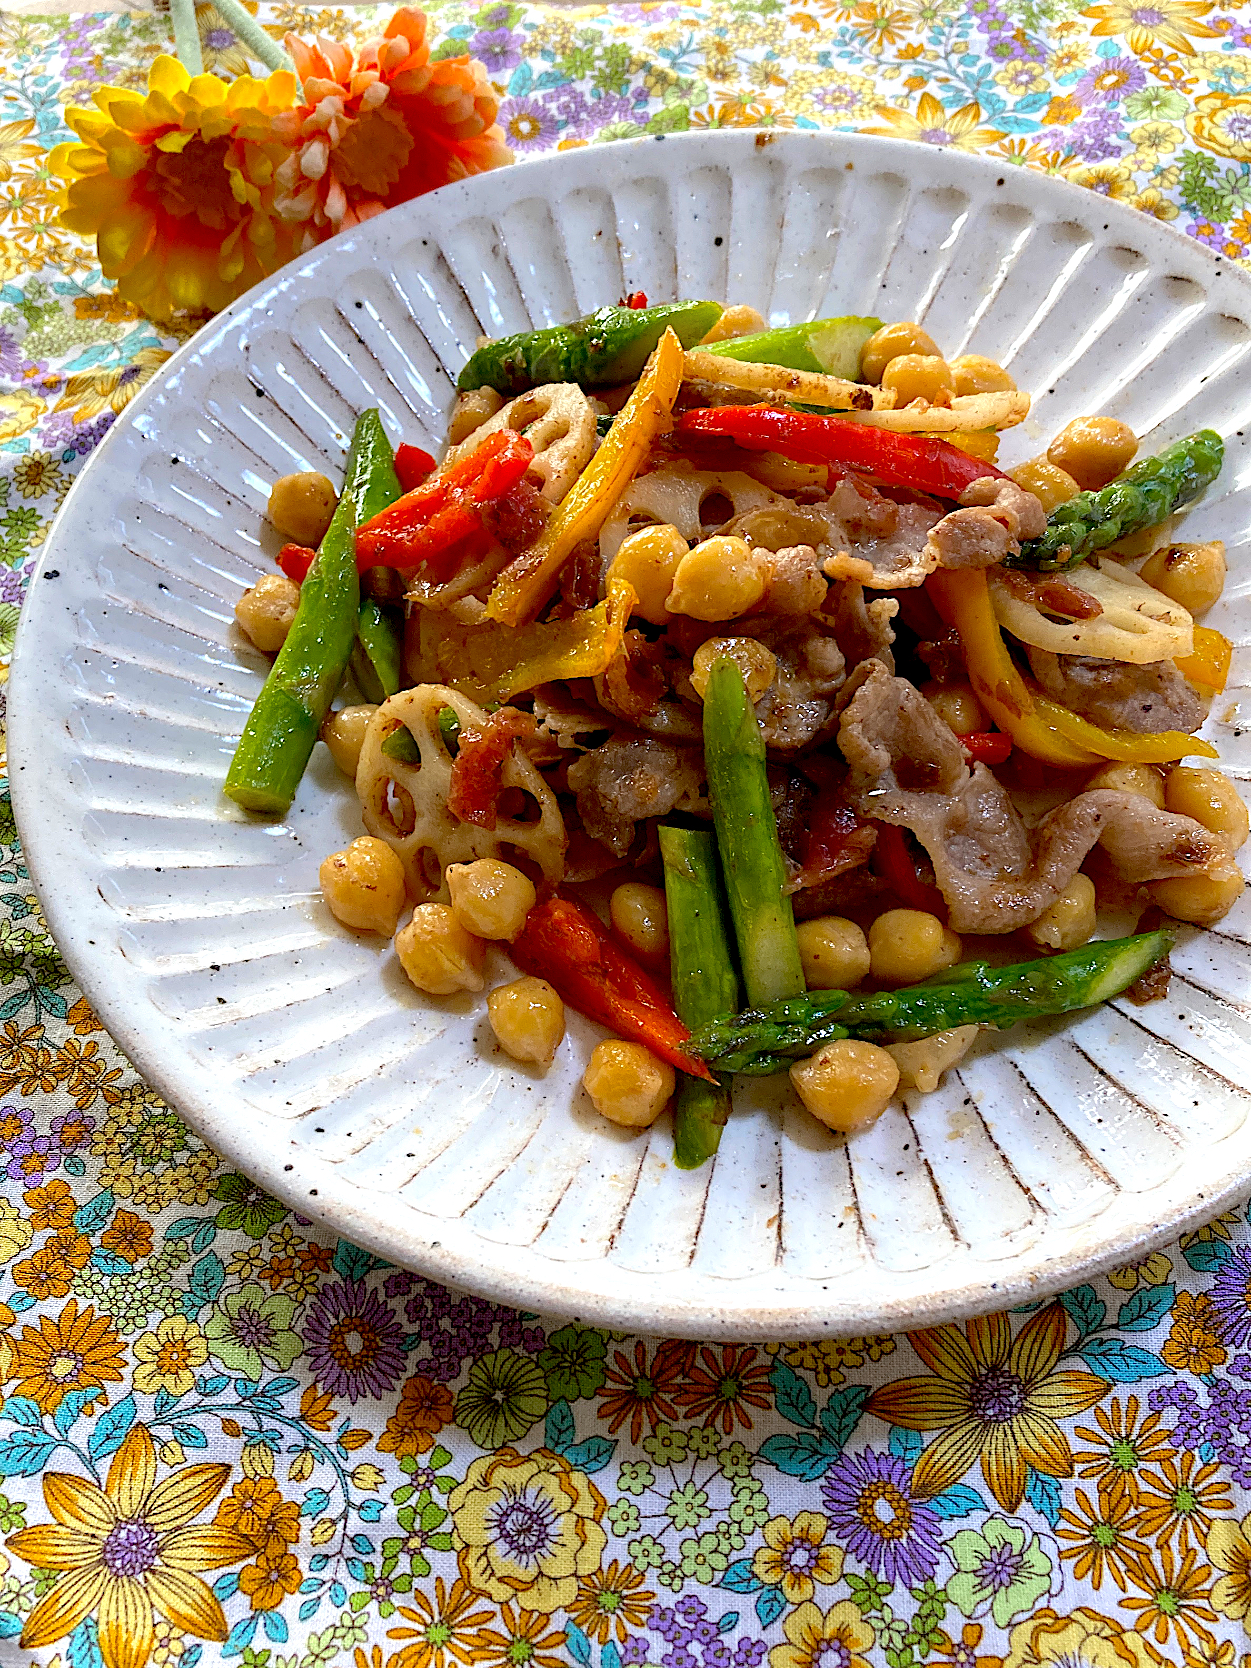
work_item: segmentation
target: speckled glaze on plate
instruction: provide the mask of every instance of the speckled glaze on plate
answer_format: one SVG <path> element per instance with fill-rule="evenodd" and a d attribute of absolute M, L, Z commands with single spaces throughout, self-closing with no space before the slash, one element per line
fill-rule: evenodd
<path fill-rule="evenodd" d="M 1047 177 L 944 150 L 852 135 L 744 132 L 648 140 L 580 150 L 446 188 L 334 241 L 249 294 L 183 348 L 124 413 L 71 492 L 48 544 L 20 627 L 9 700 L 13 796 L 30 868 L 58 943 L 80 984 L 139 1069 L 217 1148 L 281 1198 L 391 1260 L 508 1302 L 637 1330 L 743 1339 L 885 1332 L 1018 1302 L 1071 1284 L 1217 1211 L 1251 1181 L 1251 904 L 1180 944 L 1170 999 L 1140 1009 L 1123 1003 L 981 1043 L 937 1093 L 898 1100 L 874 1128 L 843 1145 L 801 1112 L 785 1080 L 743 1084 L 715 1165 L 675 1171 L 667 1118 L 642 1136 L 606 1125 L 578 1086 L 596 1028 L 571 1013 L 568 1040 L 546 1075 L 511 1063 L 494 1049 L 481 998 L 430 1001 L 408 987 L 389 947 L 340 930 L 319 902 L 317 863 L 360 831 L 357 801 L 320 747 L 286 822 L 253 822 L 224 801 L 219 784 L 266 665 L 233 626 L 233 601 L 273 561 L 261 515 L 277 474 L 315 466 L 338 478 L 353 415 L 377 403 L 394 439 L 438 446 L 455 376 L 476 336 L 560 321 L 640 287 L 652 298 L 704 295 L 754 303 L 775 323 L 846 312 L 921 319 L 946 352 L 987 352 L 1036 395 L 1033 415 L 1003 448 L 1015 462 L 1076 413 L 1106 410 L 1134 425 L 1150 451 L 1204 424 L 1227 436 L 1225 474 L 1186 522 L 1187 537 L 1225 537 L 1233 556 L 1230 588 L 1209 619 L 1236 642 L 1232 683 L 1205 728 L 1234 777 L 1251 778 L 1251 610 L 1241 556 L 1250 531 L 1251 278 L 1151 219 Z"/>

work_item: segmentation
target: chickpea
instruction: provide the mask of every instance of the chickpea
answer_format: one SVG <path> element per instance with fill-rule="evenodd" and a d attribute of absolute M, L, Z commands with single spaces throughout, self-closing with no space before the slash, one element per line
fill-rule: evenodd
<path fill-rule="evenodd" d="M 881 387 L 895 393 L 898 406 L 902 407 L 919 398 L 934 405 L 948 406 L 956 388 L 956 380 L 945 360 L 939 355 L 905 354 L 892 358 L 881 375 Z"/>
<path fill-rule="evenodd" d="M 1066 425 L 1048 446 L 1046 456 L 1053 465 L 1067 472 L 1078 483 L 1080 490 L 1096 490 L 1106 485 L 1126 468 L 1137 452 L 1138 440 L 1132 429 L 1118 420 L 1104 416 L 1079 417 Z"/>
<path fill-rule="evenodd" d="M 481 991 L 485 983 L 482 971 L 485 945 L 459 924 L 451 907 L 438 903 L 427 903 L 416 906 L 411 921 L 394 937 L 395 948 L 405 973 L 417 988 L 429 994 L 444 996 L 462 991 Z"/>
<path fill-rule="evenodd" d="M 870 952 L 865 934 L 855 922 L 841 917 L 827 915 L 798 924 L 796 929 L 802 965 L 807 986 L 811 989 L 852 989 L 866 977 L 870 968 Z"/>
<path fill-rule="evenodd" d="M 1010 476 L 1018 485 L 1038 498 L 1047 513 L 1078 495 L 1080 489 L 1076 480 L 1068 473 L 1043 457 L 1029 460 L 1010 471 Z"/>
<path fill-rule="evenodd" d="M 490 991 L 487 998 L 488 1017 L 496 1038 L 507 1053 L 518 1061 L 550 1065 L 565 1033 L 564 1005 L 559 995 L 547 981 L 533 976 L 524 976 Z"/>
<path fill-rule="evenodd" d="M 300 588 L 282 573 L 265 575 L 241 596 L 235 607 L 235 616 L 241 628 L 258 649 L 272 654 L 282 647 L 299 606 Z"/>
<path fill-rule="evenodd" d="M 958 395 L 975 395 L 990 392 L 1011 391 L 1016 388 L 1015 381 L 1007 371 L 994 360 L 982 355 L 970 354 L 960 356 L 950 361 L 950 367 L 955 379 L 955 390 Z"/>
<path fill-rule="evenodd" d="M 1163 809 L 1165 802 L 1164 782 L 1159 771 L 1151 766 L 1122 763 L 1114 763 L 1103 766 L 1087 783 L 1088 790 L 1109 790 L 1138 795 L 1147 798 L 1157 809 Z"/>
<path fill-rule="evenodd" d="M 340 771 L 354 781 L 366 730 L 377 707 L 372 704 L 361 704 L 342 708 L 330 714 L 324 722 L 320 733 Z"/>
<path fill-rule="evenodd" d="M 1203 613 L 1218 600 L 1224 588 L 1226 576 L 1226 564 L 1223 541 L 1212 541 L 1207 543 L 1171 545 L 1155 551 L 1140 568 L 1140 578 L 1194 615 Z"/>
<path fill-rule="evenodd" d="M 915 983 L 956 964 L 961 959 L 962 945 L 959 937 L 930 912 L 907 909 L 896 909 L 883 913 L 870 926 L 868 939 L 873 977 L 886 984 L 901 985 Z"/>
<path fill-rule="evenodd" d="M 328 856 L 320 865 L 319 878 L 324 900 L 336 919 L 353 930 L 377 932 L 388 937 L 392 935 L 406 899 L 406 891 L 403 864 L 394 850 L 381 839 L 363 835 L 346 849 Z"/>
<path fill-rule="evenodd" d="M 725 308 L 716 322 L 700 343 L 701 347 L 727 340 L 764 331 L 767 327 L 767 322 L 758 310 L 746 304 L 737 304 Z"/>
<path fill-rule="evenodd" d="M 1191 817 L 1224 841 L 1232 854 L 1238 851 L 1248 838 L 1251 828 L 1247 807 L 1234 783 L 1221 772 L 1211 768 L 1175 766 L 1168 774 L 1163 784 L 1165 805 L 1168 810 Z"/>
<path fill-rule="evenodd" d="M 679 565 L 690 549 L 687 542 L 672 524 L 657 524 L 638 529 L 623 541 L 609 567 L 609 576 L 625 580 L 634 588 L 638 598 L 634 611 L 653 624 L 666 625 L 670 617 L 665 606 Z"/>
<path fill-rule="evenodd" d="M 325 475 L 315 471 L 301 471 L 280 477 L 271 488 L 268 504 L 268 519 L 284 539 L 315 549 L 325 535 L 337 504 L 337 495 L 333 484 Z"/>
<path fill-rule="evenodd" d="M 486 386 L 457 394 L 449 421 L 447 438 L 449 447 L 460 444 L 500 410 L 504 403 L 503 397 L 494 389 Z"/>
<path fill-rule="evenodd" d="M 679 561 L 665 606 L 668 612 L 682 614 L 708 622 L 732 619 L 742 615 L 761 601 L 766 588 L 766 576 L 763 564 L 745 540 L 731 535 L 719 535 L 704 540 Z"/>
<path fill-rule="evenodd" d="M 700 699 L 704 699 L 709 675 L 714 661 L 722 656 L 732 659 L 741 671 L 749 701 L 757 702 L 772 685 L 777 672 L 777 659 L 772 651 L 752 638 L 742 637 L 715 637 L 707 640 L 694 652 L 691 683 Z"/>
<path fill-rule="evenodd" d="M 1096 892 L 1092 881 L 1085 874 L 1077 873 L 1060 895 L 1026 931 L 1029 938 L 1041 948 L 1057 951 L 1071 950 L 1087 942 L 1093 935 L 1096 925 Z"/>
<path fill-rule="evenodd" d="M 480 938 L 491 940 L 511 940 L 519 933 L 536 901 L 535 886 L 522 871 L 504 861 L 484 857 L 466 864 L 450 864 L 445 872 L 453 914 L 461 927 Z"/>
<path fill-rule="evenodd" d="M 612 1122 L 631 1128 L 645 1128 L 654 1122 L 674 1092 L 676 1081 L 674 1068 L 655 1056 L 641 1043 L 612 1038 L 599 1043 L 593 1051 L 583 1079 L 583 1084 L 597 1111 Z"/>
<path fill-rule="evenodd" d="M 939 351 L 932 339 L 920 326 L 911 322 L 899 322 L 883 326 L 866 343 L 861 351 L 860 380 L 869 383 L 879 383 L 887 365 L 893 358 L 904 355 L 939 356 Z"/>
<path fill-rule="evenodd" d="M 1213 925 L 1227 914 L 1241 895 L 1245 884 L 1242 874 L 1231 859 L 1205 873 L 1166 879 L 1150 883 L 1148 890 L 1158 907 L 1173 918 L 1206 927 Z"/>
<path fill-rule="evenodd" d="M 790 1078 L 806 1109 L 828 1127 L 846 1135 L 869 1126 L 882 1114 L 899 1085 L 899 1067 L 885 1048 L 849 1038 L 827 1044 L 811 1057 L 790 1067 Z"/>
<path fill-rule="evenodd" d="M 927 682 L 921 691 L 939 716 L 956 735 L 963 736 L 986 731 L 990 726 L 984 710 L 971 687 L 965 683 L 942 686 Z"/>
<path fill-rule="evenodd" d="M 614 889 L 610 899 L 609 909 L 612 925 L 621 938 L 644 959 L 656 962 L 667 961 L 669 953 L 669 931 L 665 893 L 661 889 L 639 882 L 626 882 Z"/>

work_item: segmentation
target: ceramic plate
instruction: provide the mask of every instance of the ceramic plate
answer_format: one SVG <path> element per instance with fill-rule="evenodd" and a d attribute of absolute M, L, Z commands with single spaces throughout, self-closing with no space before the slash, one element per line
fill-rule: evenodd
<path fill-rule="evenodd" d="M 641 287 L 652 299 L 705 295 L 756 304 L 774 323 L 851 312 L 921 320 L 949 355 L 972 349 L 998 358 L 1036 398 L 1032 417 L 1004 446 L 1016 462 L 1076 413 L 1107 411 L 1134 425 L 1148 452 L 1204 424 L 1227 435 L 1225 474 L 1185 524 L 1187 537 L 1225 537 L 1233 553 L 1231 585 L 1210 619 L 1237 643 L 1232 681 L 1205 728 L 1234 776 L 1251 778 L 1251 586 L 1242 551 L 1250 532 L 1251 278 L 1155 221 L 1052 179 L 952 152 L 850 135 L 745 133 L 648 140 L 577 151 L 450 187 L 341 237 L 246 296 L 175 355 L 117 422 L 74 488 L 51 535 L 22 619 L 10 695 L 13 796 L 32 873 L 63 954 L 120 1046 L 214 1146 L 279 1197 L 389 1259 L 498 1299 L 632 1329 L 747 1339 L 880 1332 L 1016 1302 L 1074 1283 L 1215 1212 L 1251 1183 L 1251 903 L 1180 946 L 1169 1000 L 1141 1008 L 1117 1002 L 1074 1020 L 985 1040 L 936 1093 L 897 1101 L 873 1129 L 842 1145 L 801 1111 L 784 1080 L 744 1086 L 714 1166 L 675 1171 L 668 1120 L 637 1136 L 599 1120 L 578 1085 L 596 1029 L 572 1014 L 569 1039 L 547 1075 L 511 1064 L 493 1048 L 482 999 L 426 1000 L 409 988 L 389 948 L 338 929 L 317 896 L 318 861 L 361 831 L 357 802 L 321 747 L 285 823 L 252 822 L 223 800 L 219 784 L 266 665 L 233 626 L 234 600 L 273 560 L 261 523 L 270 481 L 291 469 L 321 468 L 337 480 L 354 413 L 376 403 L 394 439 L 438 446 L 455 375 L 476 337 L 565 320 Z"/>

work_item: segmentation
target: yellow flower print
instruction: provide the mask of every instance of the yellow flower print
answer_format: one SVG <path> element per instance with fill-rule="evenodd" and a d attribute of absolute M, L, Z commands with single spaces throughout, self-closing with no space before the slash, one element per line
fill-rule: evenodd
<path fill-rule="evenodd" d="M 71 375 L 55 410 L 73 410 L 74 422 L 86 422 L 108 410 L 120 414 L 140 390 L 151 374 L 171 356 L 167 351 L 154 347 L 144 347 L 125 364 L 107 368 L 97 368 Z"/>
<path fill-rule="evenodd" d="M 390 1640 L 405 1641 L 389 1658 L 387 1668 L 451 1668 L 452 1663 L 468 1663 L 474 1660 L 482 1625 L 492 1618 L 489 1609 L 474 1609 L 478 1597 L 460 1577 L 448 1588 L 441 1576 L 435 1580 L 433 1596 L 417 1587 L 411 1594 L 412 1604 L 398 1606 L 398 1613 L 413 1625 L 391 1627 L 386 1634 Z"/>
<path fill-rule="evenodd" d="M 880 2 L 875 4 L 870 0 L 865 0 L 855 6 L 853 32 L 861 37 L 868 43 L 870 50 L 896 46 L 902 40 L 904 32 L 912 26 L 912 20 L 907 13 Z"/>
<path fill-rule="evenodd" d="M 644 1586 L 644 1577 L 631 1563 L 620 1564 L 614 1558 L 605 1569 L 594 1571 L 579 1582 L 576 1599 L 569 1607 L 569 1615 L 588 1636 L 603 1645 L 614 1631 L 618 1642 L 625 1643 L 628 1628 L 642 1628 L 651 1613 L 656 1593 Z"/>
<path fill-rule="evenodd" d="M 1172 199 L 1165 197 L 1158 187 L 1152 186 L 1135 195 L 1131 200 L 1134 207 L 1163 221 L 1170 221 L 1178 217 L 1178 206 Z"/>
<path fill-rule="evenodd" d="M 1242 162 L 1251 161 L 1251 97 L 1230 95 L 1222 93 L 1211 93 L 1198 98 L 1186 120 L 1187 128 L 1197 144 L 1214 153 Z"/>
<path fill-rule="evenodd" d="M 1158 1472 L 1143 1473 L 1136 1503 L 1137 1510 L 1136 1527 L 1139 1534 L 1161 1542 L 1175 1538 L 1180 1548 L 1189 1544 L 1201 1551 L 1217 1514 L 1233 1509 L 1228 1484 L 1222 1478 L 1216 1462 L 1201 1463 L 1194 1453 L 1185 1450 L 1176 1460 L 1165 1458 L 1160 1462 Z"/>
<path fill-rule="evenodd" d="M 1026 96 L 1045 90 L 1047 83 L 1042 68 L 1034 62 L 1023 59 L 1011 59 L 1000 67 L 994 78 L 997 84 L 1014 96 Z"/>
<path fill-rule="evenodd" d="M 37 143 L 29 143 L 29 137 L 34 131 L 36 125 L 34 119 L 19 119 L 0 124 L 0 182 L 5 182 L 12 178 L 18 165 L 43 155 L 42 147 Z"/>
<path fill-rule="evenodd" d="M 507 1446 L 472 1462 L 463 1482 L 449 1495 L 455 1545 L 462 1554 L 461 1569 L 470 1586 L 499 1602 L 517 1598 L 529 1609 L 549 1614 L 574 1603 L 580 1579 L 597 1570 L 608 1538 L 600 1523 L 607 1503 L 589 1479 L 562 1457 L 541 1449 L 525 1457 Z"/>
<path fill-rule="evenodd" d="M 982 115 L 980 104 L 974 101 L 949 114 L 929 92 L 920 96 L 915 114 L 887 106 L 878 106 L 878 114 L 886 125 L 866 128 L 867 133 L 896 137 L 968 151 L 980 150 L 1007 137 L 1000 131 L 980 126 Z"/>
<path fill-rule="evenodd" d="M 866 1410 L 903 1428 L 940 1433 L 922 1452 L 913 1474 L 913 1491 L 925 1498 L 950 1488 L 978 1459 L 986 1483 L 1004 1510 L 1015 1513 L 1024 1498 L 1028 1465 L 1053 1477 L 1072 1476 L 1073 1462 L 1069 1444 L 1057 1421 L 1084 1411 L 1106 1394 L 1109 1384 L 1090 1373 L 1055 1370 L 1065 1343 L 1067 1318 L 1060 1303 L 1050 1304 L 1031 1317 L 1014 1340 L 1009 1317 L 1003 1313 L 908 1334 L 911 1345 L 933 1376 L 900 1380 L 873 1391 Z"/>
<path fill-rule="evenodd" d="M 1183 130 L 1174 123 L 1156 121 L 1144 123 L 1130 130 L 1129 135 L 1136 148 L 1130 163 L 1133 167 L 1144 170 L 1152 169 L 1182 144 L 1185 137 Z M 1142 1285 L 1161 1285 L 1171 1273 L 1171 1261 L 1158 1251 L 1140 1263 L 1114 1272 L 1122 1278 L 1115 1281 L 1122 1289 L 1129 1289 L 1120 1282 L 1126 1274 L 1140 1275 Z M 1150 1265 L 1157 1271 L 1154 1275 L 1146 1271 Z"/>
<path fill-rule="evenodd" d="M 1157 44 L 1188 55 L 1194 52 L 1190 36 L 1209 38 L 1218 34 L 1217 30 L 1199 21 L 1212 10 L 1211 0 L 1144 0 L 1112 0 L 1111 4 L 1087 8 L 1081 15 L 1098 21 L 1090 33 L 1096 37 L 1117 35 L 1125 37 L 1132 51 L 1141 55 Z"/>
<path fill-rule="evenodd" d="M 1066 1615 L 1046 1606 L 1011 1629 L 1008 1653 L 1003 1660 L 1003 1668 L 1078 1668 L 1161 1668 L 1162 1660 L 1138 1633 L 1128 1630 L 1093 1609 L 1083 1606 Z"/>
<path fill-rule="evenodd" d="M 27 1249 L 33 1238 L 33 1230 L 31 1224 L 9 1200 L 0 1198 L 0 1262 L 7 1264 Z"/>
<path fill-rule="evenodd" d="M 28 389 L 21 388 L 0 395 L 0 442 L 16 439 L 27 432 L 40 418 L 44 409 L 44 401 Z"/>
<path fill-rule="evenodd" d="M 1130 1594 L 1120 1600 L 1120 1607 L 1134 1614 L 1134 1625 L 1139 1632 L 1152 1637 L 1159 1648 L 1169 1647 L 1171 1634 L 1183 1649 L 1195 1634 L 1202 1638 L 1207 1628 L 1217 1620 L 1209 1599 L 1210 1567 L 1201 1563 L 1193 1549 L 1188 1549 L 1179 1560 L 1167 1544 L 1156 1549 L 1156 1553 L 1136 1560 L 1129 1567 L 1129 1579 L 1142 1596 Z"/>
<path fill-rule="evenodd" d="M 1216 1610 L 1233 1620 L 1245 1623 L 1251 1612 L 1251 1513 L 1239 1522 L 1233 1519 L 1222 1519 L 1213 1523 L 1206 1537 L 1206 1554 L 1212 1565 L 1222 1572 L 1212 1587 L 1211 1600 Z"/>
<path fill-rule="evenodd" d="M 771 1518 L 762 1531 L 765 1544 L 755 1552 L 752 1563 L 752 1574 L 766 1586 L 780 1586 L 788 1603 L 794 1605 L 812 1599 L 816 1583 L 827 1587 L 837 1582 L 842 1574 L 843 1554 L 839 1547 L 823 1545 L 828 1529 L 828 1520 L 823 1514 L 803 1511 L 792 1520 L 782 1516 Z"/>
<path fill-rule="evenodd" d="M 1145 1554 L 1149 1548 L 1135 1535 L 1135 1497 L 1123 1486 L 1114 1485 L 1092 1500 L 1084 1489 L 1076 1489 L 1072 1504 L 1061 1511 L 1055 1534 L 1061 1544 L 1061 1559 L 1071 1563 L 1075 1579 L 1089 1582 L 1098 1592 L 1106 1574 L 1122 1592 L 1127 1585 L 1125 1570 L 1130 1559 Z"/>
<path fill-rule="evenodd" d="M 195 1371 L 207 1361 L 208 1347 L 200 1327 L 179 1313 L 162 1319 L 155 1330 L 139 1337 L 131 1346 L 135 1365 L 133 1376 L 135 1387 L 145 1393 L 154 1394 L 163 1389 L 172 1396 L 185 1395 L 194 1385 Z"/>
<path fill-rule="evenodd" d="M 1204 1293 L 1194 1294 L 1184 1290 L 1178 1292 L 1172 1312 L 1170 1334 L 1161 1350 L 1162 1359 L 1175 1370 L 1202 1374 L 1225 1362 L 1228 1353 L 1217 1336 L 1217 1316 L 1210 1298 Z"/>
<path fill-rule="evenodd" d="M 1107 161 L 1077 166 L 1065 170 L 1065 176 L 1074 183 L 1105 196 L 1127 202 L 1134 194 L 1133 179 L 1130 169 L 1121 161 Z"/>
<path fill-rule="evenodd" d="M 1093 1410 L 1096 1427 L 1076 1427 L 1074 1436 L 1091 1447 L 1075 1453 L 1074 1464 L 1077 1475 L 1094 1481 L 1101 1493 L 1108 1488 L 1125 1487 L 1136 1497 L 1140 1468 L 1146 1464 L 1157 1465 L 1176 1456 L 1158 1413 L 1144 1411 L 1137 1396 L 1130 1394 L 1123 1404 L 1118 1396 Z"/>
<path fill-rule="evenodd" d="M 1090 58 L 1090 51 L 1085 42 L 1076 39 L 1060 42 L 1048 56 L 1046 62 L 1046 69 L 1052 77 L 1057 79 L 1065 75 L 1078 72 L 1086 66 Z"/>
<path fill-rule="evenodd" d="M 774 1646 L 770 1651 L 770 1668 L 823 1668 L 827 1662 L 836 1661 L 840 1668 L 871 1668 L 864 1654 L 873 1647 L 874 1633 L 856 1605 L 848 1601 L 842 1601 L 823 1613 L 815 1603 L 803 1603 L 787 1615 L 783 1623 L 783 1630 L 787 1643 Z"/>
<path fill-rule="evenodd" d="M 195 19 L 200 38 L 204 70 L 228 80 L 250 74 L 251 64 L 247 51 L 241 44 L 233 29 L 213 4 L 198 2 L 195 6 Z M 255 14 L 257 8 L 254 0 L 245 0 L 247 10 Z"/>
<path fill-rule="evenodd" d="M 50 1645 L 72 1632 L 87 1615 L 95 1615 L 105 1668 L 144 1668 L 155 1644 L 153 1608 L 196 1638 L 222 1641 L 228 1633 L 220 1603 L 198 1573 L 238 1562 L 252 1551 L 250 1542 L 230 1530 L 190 1523 L 218 1494 L 229 1476 L 228 1464 L 188 1466 L 158 1483 L 156 1454 L 147 1428 L 136 1424 L 113 1457 L 103 1491 L 94 1482 L 69 1474 L 47 1474 L 43 1481 L 45 1501 L 56 1522 L 24 1528 L 9 1536 L 6 1545 L 31 1565 L 63 1573 L 27 1618 L 19 1643 L 31 1651 Z"/>

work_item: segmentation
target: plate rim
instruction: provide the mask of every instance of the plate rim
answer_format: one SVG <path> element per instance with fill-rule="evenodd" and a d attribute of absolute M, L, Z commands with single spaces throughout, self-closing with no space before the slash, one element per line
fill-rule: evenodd
<path fill-rule="evenodd" d="M 57 555 L 63 528 L 124 433 L 192 362 L 249 313 L 262 317 L 266 303 L 330 265 L 352 262 L 392 231 L 398 243 L 418 228 L 426 199 L 415 199 L 295 260 L 245 293 L 180 346 L 133 400 L 84 464 L 54 519 L 27 588 L 10 663 L 8 735 L 11 800 L 28 872 L 57 949 L 114 1042 L 135 1069 L 221 1157 L 293 1209 L 388 1260 L 398 1255 L 393 1236 L 369 1221 L 361 1186 L 340 1181 L 337 1165 L 293 1144 L 296 1165 L 283 1169 L 285 1146 L 272 1152 L 249 1143 L 246 1119 L 224 1114 L 178 1077 L 177 1062 L 151 1041 L 124 983 L 111 976 L 116 950 L 97 950 L 67 888 L 49 870 L 57 855 L 40 838 L 38 736 L 41 720 L 34 697 L 36 632 L 46 632 L 57 601 L 40 583 Z M 742 1311 L 734 1301 L 745 1282 L 725 1280 L 726 1306 L 712 1313 L 649 1292 L 641 1302 L 575 1287 L 563 1275 L 586 1264 L 548 1261 L 544 1277 L 508 1270 L 510 1244 L 477 1238 L 499 1252 L 489 1262 L 442 1243 L 443 1219 L 432 1217 L 423 1244 L 402 1247 L 403 1267 L 507 1305 L 537 1309 L 632 1331 L 708 1339 L 802 1339 L 835 1329 L 844 1332 L 891 1331 L 954 1320 L 1054 1294 L 1170 1241 L 1227 1210 L 1251 1186 L 1251 1149 L 1237 1174 L 1212 1194 L 1201 1190 L 1144 1229 L 1126 1229 L 1096 1252 L 1076 1243 L 1037 1266 L 996 1279 L 993 1260 L 976 1265 L 985 1276 L 957 1290 L 830 1309 L 819 1301 L 827 1282 L 809 1276 L 811 1298 L 782 1312 Z M 1024 175 L 1036 202 L 1059 211 L 1083 188 L 1061 178 L 967 152 L 951 153 L 904 139 L 836 129 L 689 133 L 615 141 L 613 150 L 638 149 L 662 142 L 693 153 L 751 151 L 774 145 L 834 152 L 846 147 L 896 169 L 922 150 L 937 167 L 955 154 L 954 174 Z M 1251 273 L 1166 223 L 1108 197 L 1103 203 L 1109 229 L 1152 221 L 1151 233 L 1214 277 L 1233 277 L 1251 309 Z M 515 165 L 526 173 L 563 171 L 582 150 L 527 158 Z M 482 175 L 431 193 L 447 203 L 460 197 L 471 213 Z"/>

